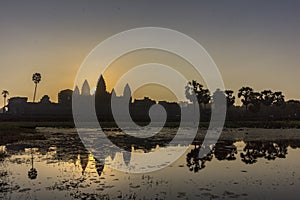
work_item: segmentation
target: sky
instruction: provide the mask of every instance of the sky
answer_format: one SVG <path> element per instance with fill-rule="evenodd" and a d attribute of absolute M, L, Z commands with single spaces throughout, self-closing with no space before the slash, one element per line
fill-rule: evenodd
<path fill-rule="evenodd" d="M 214 60 L 220 71 L 227 89 L 237 90 L 243 86 L 249 86 L 258 91 L 265 89 L 279 90 L 284 92 L 286 99 L 300 99 L 300 95 L 298 91 L 300 68 L 300 22 L 300 2 L 288 0 L 284 1 L 189 1 L 137 1 L 133 0 L 107 1 L 29 1 L 0 1 L 0 90 L 8 90 L 11 96 L 27 96 L 31 102 L 33 95 L 34 85 L 31 79 L 33 73 L 38 72 L 42 74 L 42 80 L 38 86 L 37 100 L 47 93 L 52 101 L 57 101 L 57 93 L 61 90 L 73 87 L 77 72 L 84 59 L 94 47 L 107 38 L 113 35 L 126 30 L 139 27 L 162 27 L 177 30 L 193 38 L 203 46 Z M 109 90 L 116 77 L 107 75 Z M 116 72 L 126 69 L 124 60 L 124 66 L 120 63 L 115 69 Z M 182 65 L 182 71 L 189 71 L 188 66 Z M 138 90 L 139 96 L 148 95 Z M 91 87 L 95 86 L 92 80 Z M 0 107 L 4 104 L 1 100 Z"/>

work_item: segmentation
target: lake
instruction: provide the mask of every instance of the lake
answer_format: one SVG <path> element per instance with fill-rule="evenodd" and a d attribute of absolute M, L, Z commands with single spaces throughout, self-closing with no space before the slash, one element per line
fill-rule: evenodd
<path fill-rule="evenodd" d="M 256 129 L 228 129 L 224 130 L 218 142 L 205 157 L 199 158 L 200 143 L 196 141 L 187 147 L 186 151 L 179 159 L 162 169 L 150 173 L 136 174 L 123 172 L 112 168 L 109 163 L 94 158 L 90 152 L 86 150 L 79 137 L 74 129 L 40 128 L 36 130 L 40 137 L 30 137 L 14 138 L 14 140 L 1 141 L 0 152 L 0 199 L 225 199 L 298 199 L 300 184 L 300 131 L 295 129 L 278 129 L 274 130 Z M 122 152 L 116 152 L 112 159 L 122 159 Z M 153 144 L 152 151 L 162 148 L 173 148 Z M 141 153 L 148 153 L 143 147 L 135 149 Z M 175 130 L 169 128 L 168 133 Z"/>

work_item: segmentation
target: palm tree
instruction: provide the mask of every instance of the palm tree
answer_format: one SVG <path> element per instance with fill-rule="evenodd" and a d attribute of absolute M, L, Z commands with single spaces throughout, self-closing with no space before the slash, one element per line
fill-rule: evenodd
<path fill-rule="evenodd" d="M 241 87 L 243 88 L 239 89 L 238 94 L 238 98 L 244 98 L 241 100 L 243 104 L 246 108 L 246 113 L 248 109 L 248 105 L 252 102 L 251 101 L 250 97 L 253 92 L 253 89 L 249 87 Z"/>
<path fill-rule="evenodd" d="M 35 83 L 35 87 L 34 92 L 33 102 L 35 102 L 37 88 L 37 84 L 41 81 L 41 74 L 39 73 L 34 73 L 32 77 L 32 81 Z"/>
<path fill-rule="evenodd" d="M 4 99 L 3 113 L 5 113 L 6 101 L 6 99 L 9 94 L 10 93 L 6 90 L 4 90 L 2 91 L 2 95 Z"/>
<path fill-rule="evenodd" d="M 235 101 L 235 96 L 232 94 L 235 93 L 231 90 L 225 90 L 226 101 L 227 103 L 227 107 L 230 107 L 234 105 Z"/>

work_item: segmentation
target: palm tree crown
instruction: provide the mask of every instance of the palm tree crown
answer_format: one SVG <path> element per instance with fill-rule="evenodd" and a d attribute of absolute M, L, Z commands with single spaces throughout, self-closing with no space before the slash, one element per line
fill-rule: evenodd
<path fill-rule="evenodd" d="M 38 84 L 41 80 L 41 74 L 39 73 L 34 73 L 32 77 L 32 81 L 36 84 Z"/>
<path fill-rule="evenodd" d="M 37 88 L 37 84 L 41 81 L 41 74 L 39 73 L 34 73 L 32 77 L 32 81 L 35 83 L 35 87 L 34 92 L 33 102 L 35 102 L 36 92 Z"/>
<path fill-rule="evenodd" d="M 2 95 L 5 99 L 9 94 L 9 92 L 7 90 L 3 90 L 2 93 Z"/>

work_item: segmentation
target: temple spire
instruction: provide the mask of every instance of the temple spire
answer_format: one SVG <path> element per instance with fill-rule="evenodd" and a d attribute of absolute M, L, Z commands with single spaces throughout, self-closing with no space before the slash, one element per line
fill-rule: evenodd
<path fill-rule="evenodd" d="M 90 96 L 90 88 L 89 84 L 87 80 L 85 80 L 82 86 L 82 89 L 81 94 L 85 96 Z"/>
<path fill-rule="evenodd" d="M 123 97 L 127 98 L 125 99 L 129 98 L 131 100 L 129 102 L 133 101 L 132 100 L 131 94 L 131 90 L 129 84 L 127 83 L 124 89 L 123 93 Z"/>
<path fill-rule="evenodd" d="M 104 79 L 102 75 L 101 75 L 98 81 L 97 86 L 97 92 L 98 94 L 102 94 L 106 93 L 106 84 Z"/>
<path fill-rule="evenodd" d="M 75 95 L 80 95 L 80 92 L 78 86 L 76 86 L 73 93 Z"/>

